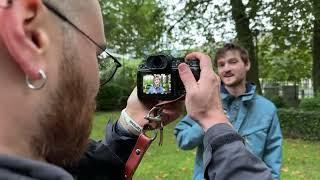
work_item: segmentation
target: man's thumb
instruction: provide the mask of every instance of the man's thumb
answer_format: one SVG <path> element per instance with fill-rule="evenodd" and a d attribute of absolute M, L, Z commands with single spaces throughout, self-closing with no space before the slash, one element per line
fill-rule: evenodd
<path fill-rule="evenodd" d="M 178 67 L 180 77 L 185 87 L 186 91 L 187 92 L 191 90 L 193 88 L 194 88 L 197 83 L 193 75 L 191 70 L 187 64 L 183 63 L 181 63 Z"/>

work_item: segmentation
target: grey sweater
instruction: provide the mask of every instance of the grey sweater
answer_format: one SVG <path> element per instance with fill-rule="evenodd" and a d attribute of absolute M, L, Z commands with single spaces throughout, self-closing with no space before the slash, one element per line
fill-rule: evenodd
<path fill-rule="evenodd" d="M 249 152 L 245 147 L 242 141 L 242 137 L 232 128 L 228 125 L 224 124 L 219 124 L 210 128 L 206 133 L 204 139 L 204 161 L 205 173 L 204 175 L 206 179 L 215 180 L 253 180 L 257 179 L 262 180 L 273 180 L 271 172 L 259 158 Z"/>

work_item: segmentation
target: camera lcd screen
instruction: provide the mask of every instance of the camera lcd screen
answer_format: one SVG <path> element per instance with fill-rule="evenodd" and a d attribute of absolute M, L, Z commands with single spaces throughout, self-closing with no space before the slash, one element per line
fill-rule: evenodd
<path fill-rule="evenodd" d="M 171 74 L 145 74 L 147 75 L 143 75 L 143 93 L 146 94 L 170 94 L 171 92 Z"/>

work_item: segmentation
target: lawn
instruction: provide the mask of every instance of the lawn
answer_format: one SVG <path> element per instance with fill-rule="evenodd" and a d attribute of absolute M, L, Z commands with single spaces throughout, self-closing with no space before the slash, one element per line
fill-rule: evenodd
<path fill-rule="evenodd" d="M 152 144 L 140 165 L 133 179 L 136 180 L 158 180 L 162 179 L 175 180 L 181 180 L 192 179 L 195 151 L 183 151 L 177 148 L 174 141 L 173 130 L 175 122 L 164 128 L 164 140 L 163 145 L 159 148 L 157 140 Z M 312 142 L 294 139 L 285 139 L 283 146 L 283 158 L 284 162 L 282 168 L 281 179 L 296 180 L 313 180 L 320 179 L 320 142 Z M 110 118 L 115 119 L 119 116 L 119 112 L 110 112 L 106 113 L 96 113 L 96 114 L 93 126 L 93 130 L 91 137 L 95 139 L 100 139 L 104 134 L 105 124 Z"/>

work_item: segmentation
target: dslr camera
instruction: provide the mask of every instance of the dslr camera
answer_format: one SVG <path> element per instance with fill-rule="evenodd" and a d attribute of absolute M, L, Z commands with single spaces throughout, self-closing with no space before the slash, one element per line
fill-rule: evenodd
<path fill-rule="evenodd" d="M 196 80 L 199 80 L 200 76 L 200 71 L 199 60 L 195 59 L 188 60 L 186 63 L 183 58 L 176 58 L 170 55 L 162 54 L 156 54 L 148 57 L 143 63 L 138 66 L 137 81 L 138 98 L 143 100 L 144 99 L 169 100 L 173 100 L 185 94 L 185 89 L 183 84 L 180 78 L 178 70 L 178 65 L 184 62 L 189 66 Z"/>

